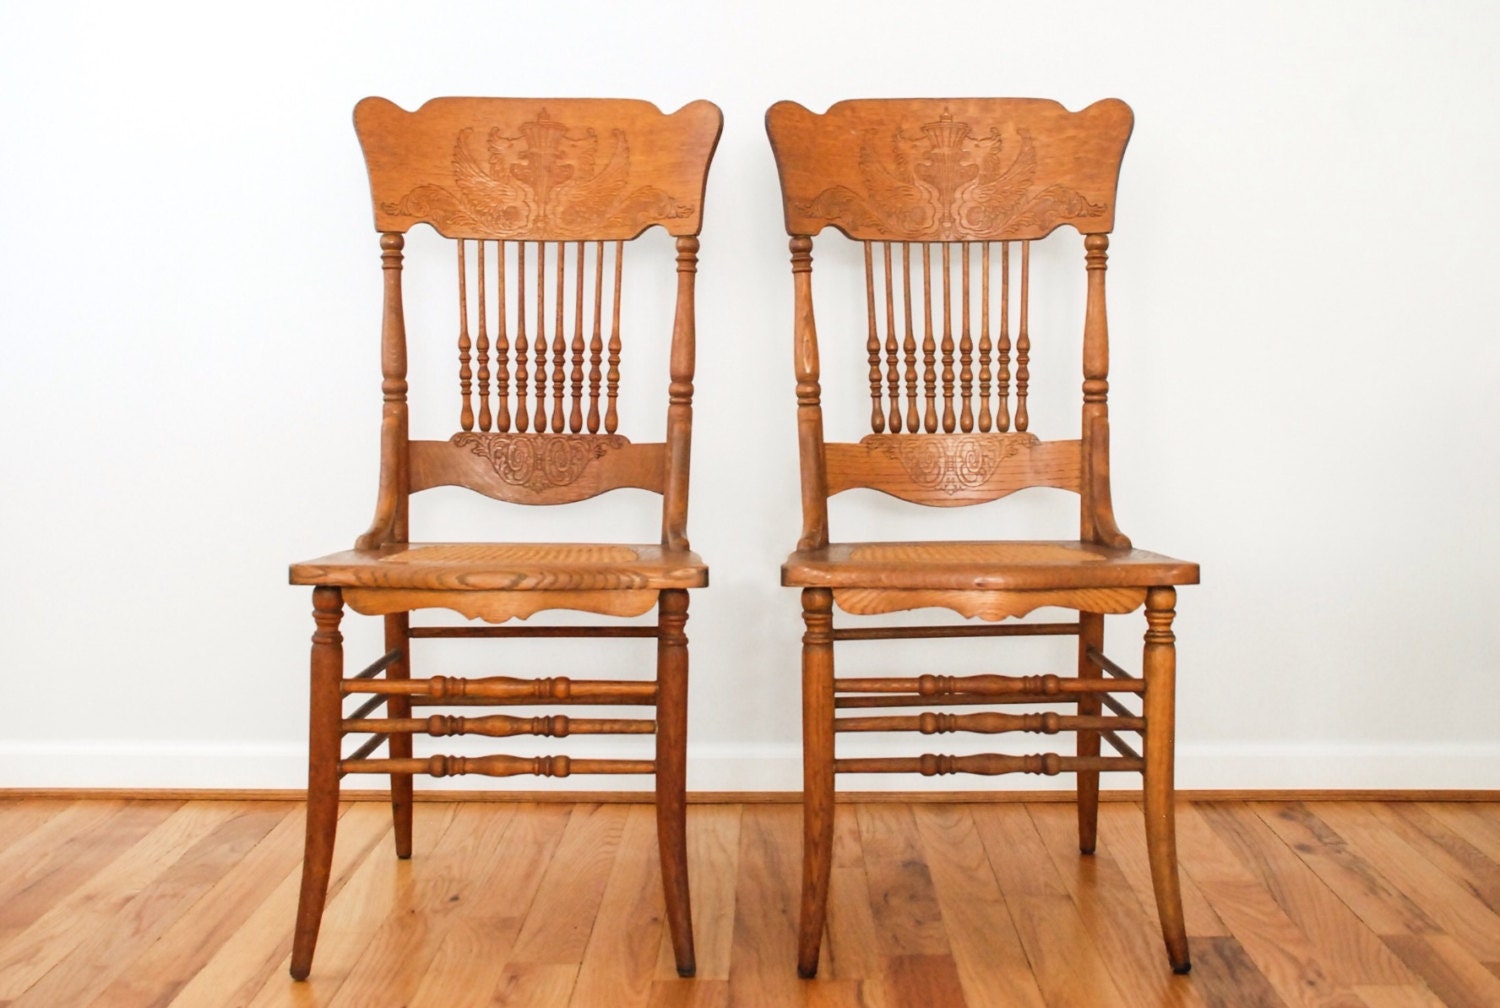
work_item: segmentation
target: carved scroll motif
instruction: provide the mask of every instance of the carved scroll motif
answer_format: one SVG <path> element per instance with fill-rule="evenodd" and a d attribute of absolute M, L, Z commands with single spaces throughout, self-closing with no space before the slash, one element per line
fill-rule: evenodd
<path fill-rule="evenodd" d="M 591 128 L 574 135 L 566 124 L 551 119 L 544 108 L 534 120 L 519 125 L 519 136 L 507 136 L 499 126 L 489 129 L 484 155 L 473 152 L 473 129 L 464 129 L 456 138 L 453 155 L 453 189 L 427 183 L 411 190 L 397 203 L 382 204 L 385 212 L 429 220 L 441 230 L 482 231 L 494 236 L 509 236 L 543 230 L 557 236 L 587 237 L 605 226 L 641 228 L 658 221 L 691 216 L 697 209 L 650 185 L 630 190 L 630 147 L 624 130 L 611 130 L 607 150 L 600 151 L 600 136 Z"/>
<path fill-rule="evenodd" d="M 473 454 L 486 460 L 501 480 L 508 484 L 538 491 L 571 485 L 597 460 L 609 452 L 626 446 L 629 440 L 619 435 L 526 435 L 482 433 L 459 433 L 449 439 L 454 446 L 468 447 Z"/>
<path fill-rule="evenodd" d="M 859 165 L 863 194 L 841 185 L 829 188 L 796 209 L 803 214 L 918 240 L 955 240 L 959 238 L 1000 238 L 1021 232 L 1045 232 L 1064 222 L 1103 215 L 1108 205 L 1091 203 L 1076 191 L 1057 183 L 1036 189 L 1037 155 L 1030 131 L 1018 128 L 1016 150 L 1008 160 L 1003 153 L 1008 145 L 997 126 L 981 137 L 968 123 L 956 122 L 946 109 L 936 122 L 923 124 L 915 137 L 903 128 L 893 135 L 884 151 L 878 131 L 866 131 L 860 140 Z"/>
<path fill-rule="evenodd" d="M 908 478 L 919 487 L 940 491 L 949 495 L 983 486 L 1005 460 L 1040 443 L 1036 435 L 1019 434 L 1002 437 L 991 436 L 919 437 L 895 435 L 868 435 L 861 441 L 869 447 L 899 461 Z"/>

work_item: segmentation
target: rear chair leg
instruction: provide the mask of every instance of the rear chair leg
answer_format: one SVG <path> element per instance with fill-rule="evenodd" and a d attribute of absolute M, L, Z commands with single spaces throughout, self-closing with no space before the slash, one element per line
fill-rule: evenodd
<path fill-rule="evenodd" d="M 806 588 L 802 593 L 805 630 L 802 651 L 804 785 L 803 790 L 803 869 L 798 950 L 798 974 L 804 978 L 813 978 L 817 972 L 830 883 L 834 818 L 834 662 L 832 632 L 832 592 L 824 588 Z"/>
<path fill-rule="evenodd" d="M 667 917 L 677 971 L 682 978 L 694 976 L 696 965 L 692 930 L 685 825 L 687 699 L 688 687 L 688 654 L 685 628 L 689 598 L 687 590 L 663 590 L 659 596 L 658 681 L 655 775 L 658 840 Z"/>
<path fill-rule="evenodd" d="M 390 777 L 394 838 L 397 856 L 404 859 L 412 856 L 413 775 L 409 773 L 392 773 Z M 387 668 L 386 675 L 388 680 L 405 680 L 410 678 L 411 670 L 408 630 L 409 626 L 409 612 L 389 614 L 385 618 L 385 646 L 387 653 L 394 650 L 400 651 L 400 657 Z M 411 733 L 395 732 L 389 737 L 389 755 L 395 759 L 410 759 L 413 752 L 413 742 Z M 410 696 L 403 694 L 392 694 L 387 701 L 388 717 L 396 719 L 408 719 L 412 716 Z"/>
<path fill-rule="evenodd" d="M 1172 629 L 1176 591 L 1171 587 L 1154 587 L 1148 591 L 1146 609 L 1148 628 L 1145 637 L 1143 668 L 1145 683 L 1144 710 L 1146 723 L 1144 787 L 1146 829 L 1149 860 L 1156 903 L 1168 956 L 1175 973 L 1186 974 L 1191 968 L 1181 899 L 1175 839 L 1174 797 L 1175 639 Z"/>
<path fill-rule="evenodd" d="M 339 587 L 318 586 L 313 591 L 314 615 L 316 630 L 312 638 L 309 731 L 309 763 L 304 861 L 290 972 L 296 980 L 304 980 L 309 974 L 327 893 L 338 814 L 341 701 L 340 685 L 343 669 L 342 636 L 338 628 L 342 617 L 342 596 Z"/>
<path fill-rule="evenodd" d="M 1082 854 L 1093 854 L 1096 847 L 1100 774 L 1099 770 L 1080 770 L 1077 774 L 1077 808 L 1079 847 Z M 1100 613 L 1079 612 L 1078 675 L 1080 679 L 1099 679 L 1103 673 L 1086 655 L 1090 649 L 1103 650 L 1104 616 Z M 1099 757 L 1100 752 L 1100 733 L 1096 730 L 1081 730 L 1077 732 L 1076 753 L 1081 758 Z M 1098 717 L 1103 709 L 1098 693 L 1080 693 L 1078 703 L 1078 715 L 1085 717 Z"/>

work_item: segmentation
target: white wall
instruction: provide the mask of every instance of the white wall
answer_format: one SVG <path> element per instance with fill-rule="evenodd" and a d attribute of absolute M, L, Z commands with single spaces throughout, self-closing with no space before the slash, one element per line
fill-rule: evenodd
<path fill-rule="evenodd" d="M 1500 136 L 1494 63 L 1500 9 L 1488 3 L 815 3 L 423 3 L 174 4 L 0 5 L 0 295 L 3 573 L 0 786 L 298 786 L 305 727 L 307 593 L 285 586 L 285 563 L 346 546 L 368 521 L 376 474 L 378 268 L 363 171 L 348 115 L 358 97 L 380 93 L 409 108 L 441 94 L 632 95 L 670 109 L 699 96 L 718 102 L 727 122 L 710 180 L 702 257 L 692 538 L 713 567 L 713 586 L 693 599 L 692 788 L 796 788 L 798 603 L 775 573 L 797 530 L 785 242 L 762 111 L 782 97 L 819 109 L 844 96 L 1049 95 L 1074 108 L 1114 94 L 1136 109 L 1111 257 L 1116 512 L 1138 545 L 1201 561 L 1205 583 L 1180 592 L 1180 777 L 1183 787 L 1500 787 L 1493 602 L 1500 587 L 1494 281 Z M 639 501 L 593 503 L 589 521 L 639 516 Z M 1139 617 L 1110 624 L 1132 651 Z M 355 627 L 351 649 L 375 639 Z"/>

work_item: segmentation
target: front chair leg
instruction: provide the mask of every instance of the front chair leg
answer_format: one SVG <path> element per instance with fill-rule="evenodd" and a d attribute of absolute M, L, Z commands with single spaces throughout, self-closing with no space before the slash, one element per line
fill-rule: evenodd
<path fill-rule="evenodd" d="M 692 930 L 685 825 L 687 700 L 688 690 L 688 642 L 685 631 L 689 598 L 687 590 L 663 590 L 659 596 L 658 681 L 655 775 L 658 840 L 667 917 L 677 972 L 685 978 L 695 974 L 695 954 Z"/>
<path fill-rule="evenodd" d="M 338 813 L 341 702 L 340 685 L 343 669 L 342 636 L 339 629 L 343 607 L 341 591 L 337 587 L 319 586 L 312 591 L 316 629 L 312 638 L 309 728 L 309 764 L 304 861 L 290 972 L 296 980 L 304 980 L 309 974 L 327 893 Z"/>
<path fill-rule="evenodd" d="M 807 588 L 802 593 L 805 630 L 802 649 L 803 729 L 804 782 L 803 787 L 803 866 L 798 951 L 798 974 L 805 979 L 816 976 L 830 884 L 834 817 L 834 664 L 832 630 L 832 593 L 829 589 Z"/>
<path fill-rule="evenodd" d="M 1146 605 L 1147 631 L 1145 637 L 1143 668 L 1145 683 L 1144 709 L 1146 725 L 1144 785 L 1145 820 L 1149 862 L 1159 918 L 1170 963 L 1175 973 L 1184 974 L 1191 969 L 1180 891 L 1175 839 L 1174 780 L 1175 637 L 1172 630 L 1176 592 L 1172 587 L 1154 587 L 1148 591 Z"/>

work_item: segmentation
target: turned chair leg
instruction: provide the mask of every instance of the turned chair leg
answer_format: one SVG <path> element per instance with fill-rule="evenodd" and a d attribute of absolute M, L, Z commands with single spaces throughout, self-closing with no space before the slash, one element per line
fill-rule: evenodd
<path fill-rule="evenodd" d="M 657 728 L 655 769 L 657 829 L 666 910 L 677 972 L 681 977 L 693 977 L 696 967 L 691 917 L 686 838 L 686 753 L 688 666 L 687 638 L 685 634 L 689 593 L 684 590 L 667 590 L 660 592 L 659 607 Z"/>
<path fill-rule="evenodd" d="M 338 815 L 341 701 L 340 686 L 343 670 L 342 636 L 339 630 L 343 606 L 340 588 L 321 586 L 313 589 L 315 632 L 312 638 L 309 740 L 309 764 L 304 861 L 290 972 L 295 979 L 304 980 L 309 974 L 327 893 Z"/>
<path fill-rule="evenodd" d="M 1181 899 L 1175 839 L 1174 780 L 1175 637 L 1171 628 L 1175 613 L 1175 588 L 1158 587 L 1148 590 L 1146 609 L 1148 627 L 1145 637 L 1143 672 L 1145 682 L 1144 711 L 1146 720 L 1144 798 L 1148 854 L 1157 909 L 1168 956 L 1174 972 L 1185 975 L 1191 968 Z"/>
<path fill-rule="evenodd" d="M 390 777 L 394 840 L 397 856 L 404 859 L 412 856 L 413 775 L 409 773 L 392 773 Z M 390 680 L 410 679 L 411 669 L 408 632 L 409 612 L 389 614 L 385 618 L 385 651 L 399 651 L 401 656 L 387 668 L 386 677 Z M 394 759 L 411 759 L 413 752 L 413 736 L 405 732 L 393 732 L 389 738 L 389 756 Z M 392 694 L 387 701 L 388 717 L 395 719 L 411 718 L 411 701 L 408 695 Z"/>
<path fill-rule="evenodd" d="M 803 749 L 804 771 L 803 796 L 803 866 L 798 951 L 798 974 L 805 979 L 816 976 L 830 884 L 834 817 L 834 665 L 832 631 L 832 593 L 829 589 L 809 588 L 802 591 L 805 630 L 802 652 L 803 695 Z"/>
<path fill-rule="evenodd" d="M 1100 774 L 1099 770 L 1079 770 L 1076 776 L 1079 849 L 1084 855 L 1093 854 L 1096 848 Z M 1103 650 L 1104 616 L 1099 613 L 1079 612 L 1078 675 L 1080 679 L 1098 679 L 1103 671 L 1086 656 L 1090 649 Z M 1079 758 L 1094 758 L 1100 756 L 1100 733 L 1096 730 L 1079 730 L 1077 734 L 1076 753 Z M 1078 714 L 1083 717 L 1098 717 L 1102 709 L 1101 699 L 1097 693 L 1080 693 L 1078 703 Z"/>

